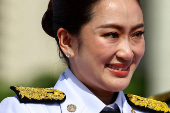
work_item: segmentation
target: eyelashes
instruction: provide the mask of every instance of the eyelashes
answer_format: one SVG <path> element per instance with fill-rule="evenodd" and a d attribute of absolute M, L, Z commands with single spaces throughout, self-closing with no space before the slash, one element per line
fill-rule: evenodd
<path fill-rule="evenodd" d="M 139 31 L 135 33 L 134 33 L 132 37 L 141 37 L 144 33 L 144 31 Z"/>
<path fill-rule="evenodd" d="M 106 37 L 119 38 L 119 34 L 114 32 L 109 32 L 111 33 L 107 33 L 102 36 Z"/>
<path fill-rule="evenodd" d="M 119 34 L 116 32 L 110 32 L 103 35 L 103 37 L 117 38 L 119 38 Z M 144 33 L 144 31 L 137 31 L 139 32 L 135 32 L 132 36 L 132 38 L 137 38 L 138 36 L 138 38 L 142 36 Z"/>

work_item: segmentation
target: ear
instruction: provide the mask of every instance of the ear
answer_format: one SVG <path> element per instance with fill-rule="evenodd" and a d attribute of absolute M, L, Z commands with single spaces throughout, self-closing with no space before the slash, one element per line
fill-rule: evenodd
<path fill-rule="evenodd" d="M 64 53 L 66 55 L 69 51 L 71 53 L 70 57 L 74 56 L 73 48 L 72 44 L 73 46 L 73 38 L 68 32 L 68 31 L 63 28 L 59 28 L 58 32 L 57 33 L 58 38 L 59 40 L 59 44 L 61 49 Z"/>

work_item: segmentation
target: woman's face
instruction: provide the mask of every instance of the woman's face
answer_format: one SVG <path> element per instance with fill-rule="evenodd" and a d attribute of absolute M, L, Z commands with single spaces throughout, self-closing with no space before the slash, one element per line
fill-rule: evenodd
<path fill-rule="evenodd" d="M 94 14 L 92 20 L 83 26 L 80 34 L 78 38 L 80 38 L 81 42 L 80 48 L 76 49 L 78 46 L 76 40 L 73 48 L 74 56 L 70 58 L 71 69 L 78 79 L 84 83 L 92 92 L 99 91 L 104 91 L 115 92 L 123 90 L 127 87 L 136 68 L 138 64 L 144 53 L 145 45 L 143 34 L 144 29 L 143 20 L 143 16 L 142 11 L 139 5 L 136 0 L 103 0 L 95 6 L 93 10 Z"/>

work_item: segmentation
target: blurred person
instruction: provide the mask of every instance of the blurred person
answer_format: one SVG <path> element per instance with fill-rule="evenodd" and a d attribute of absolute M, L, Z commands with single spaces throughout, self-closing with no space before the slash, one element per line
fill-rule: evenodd
<path fill-rule="evenodd" d="M 144 32 L 144 26 L 142 9 L 138 0 L 65 0 L 50 0 L 47 10 L 42 20 L 42 25 L 45 32 L 49 35 L 56 39 L 58 46 L 59 46 L 61 58 L 63 57 L 68 66 L 65 72 L 62 73 L 54 88 L 34 88 L 14 86 L 10 88 L 16 92 L 17 96 L 13 97 L 9 97 L 3 100 L 0 105 L 0 113 L 71 113 L 69 112 L 78 113 L 147 113 L 145 112 L 154 113 L 166 112 L 170 111 L 167 105 L 164 103 L 130 94 L 124 95 L 123 90 L 128 86 L 132 76 L 140 61 L 145 51 L 145 43 L 143 34 Z"/>

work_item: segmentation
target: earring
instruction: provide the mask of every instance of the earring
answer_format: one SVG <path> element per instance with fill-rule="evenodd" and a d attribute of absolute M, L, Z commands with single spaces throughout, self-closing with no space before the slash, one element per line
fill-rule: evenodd
<path fill-rule="evenodd" d="M 65 55 L 69 58 L 71 54 L 70 52 L 69 52 Z"/>

